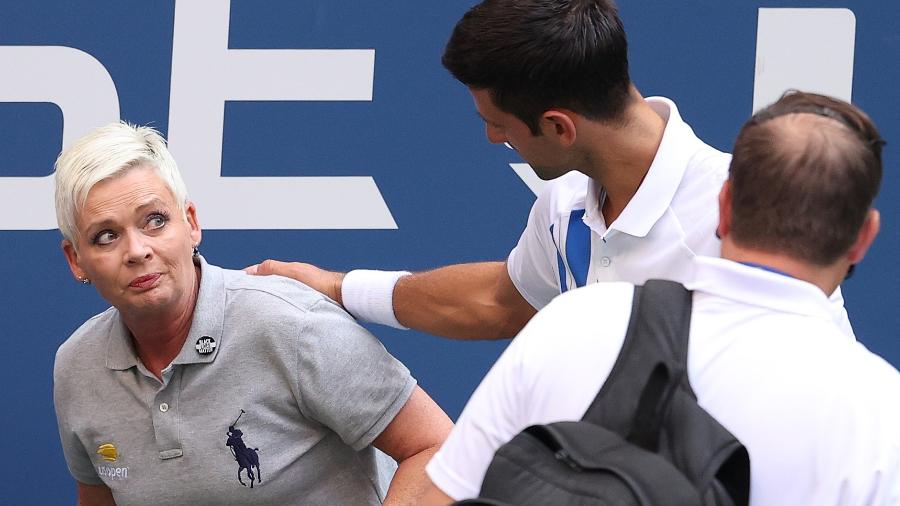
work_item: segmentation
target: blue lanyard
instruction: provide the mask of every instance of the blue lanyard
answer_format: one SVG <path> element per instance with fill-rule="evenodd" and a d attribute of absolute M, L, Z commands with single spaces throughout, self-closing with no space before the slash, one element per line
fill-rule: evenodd
<path fill-rule="evenodd" d="M 783 271 L 764 265 L 756 263 L 750 262 L 739 262 L 740 264 L 760 269 L 777 274 L 791 278 L 796 279 L 795 277 Z"/>

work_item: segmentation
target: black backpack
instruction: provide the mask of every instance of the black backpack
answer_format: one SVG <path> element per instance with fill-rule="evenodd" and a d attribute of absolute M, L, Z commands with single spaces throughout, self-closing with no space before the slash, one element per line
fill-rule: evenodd
<path fill-rule="evenodd" d="M 680 284 L 668 281 L 651 280 L 635 290 L 630 322 L 621 352 L 609 376 L 581 421 L 563 422 L 528 427 L 498 449 L 485 475 L 479 498 L 455 503 L 469 505 L 745 505 L 749 502 L 750 470 L 749 454 L 739 441 L 698 405 L 686 373 L 688 338 L 693 294 Z"/>

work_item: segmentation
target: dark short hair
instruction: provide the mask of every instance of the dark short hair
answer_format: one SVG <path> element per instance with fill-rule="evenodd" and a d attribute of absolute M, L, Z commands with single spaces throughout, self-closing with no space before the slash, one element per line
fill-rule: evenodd
<path fill-rule="evenodd" d="M 818 265 L 829 265 L 846 253 L 853 244 L 879 189 L 882 177 L 881 149 L 884 144 L 873 122 L 863 111 L 848 103 L 828 96 L 799 92 L 788 92 L 775 103 L 755 114 L 742 128 L 736 141 L 729 176 L 732 192 L 732 211 L 731 234 L 737 244 L 754 249 L 788 254 L 792 257 Z"/>
<path fill-rule="evenodd" d="M 488 90 L 498 108 L 516 116 L 528 125 L 534 135 L 539 135 L 539 117 L 547 110 L 554 107 L 566 108 L 595 120 L 617 120 L 628 103 L 630 82 L 628 68 L 626 35 L 613 0 L 486 0 L 469 10 L 457 24 L 444 52 L 442 62 L 455 78 L 471 88 Z"/>

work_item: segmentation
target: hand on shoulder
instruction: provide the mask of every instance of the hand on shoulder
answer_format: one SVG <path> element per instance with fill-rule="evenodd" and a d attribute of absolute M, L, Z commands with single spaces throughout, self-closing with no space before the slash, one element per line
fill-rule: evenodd
<path fill-rule="evenodd" d="M 341 289 L 344 273 L 328 271 L 311 264 L 298 262 L 284 262 L 272 259 L 268 259 L 260 263 L 242 269 L 250 275 L 278 275 L 290 278 L 305 284 L 334 300 L 342 305 Z"/>

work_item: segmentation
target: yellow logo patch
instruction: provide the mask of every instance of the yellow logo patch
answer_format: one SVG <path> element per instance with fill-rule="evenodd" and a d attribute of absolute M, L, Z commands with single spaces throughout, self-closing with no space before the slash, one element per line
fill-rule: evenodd
<path fill-rule="evenodd" d="M 102 456 L 103 459 L 107 461 L 114 462 L 118 459 L 118 453 L 117 449 L 114 444 L 109 443 L 99 445 L 96 453 Z"/>

